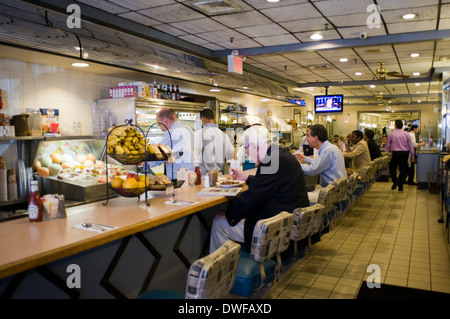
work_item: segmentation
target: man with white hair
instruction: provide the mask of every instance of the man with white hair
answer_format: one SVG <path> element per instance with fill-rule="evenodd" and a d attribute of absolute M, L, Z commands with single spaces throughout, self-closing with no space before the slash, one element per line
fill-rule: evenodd
<path fill-rule="evenodd" d="M 292 213 L 295 208 L 310 206 L 302 169 L 294 155 L 275 144 L 271 144 L 269 132 L 263 126 L 255 125 L 247 129 L 242 135 L 241 140 L 245 149 L 252 161 L 259 164 L 255 175 L 248 175 L 242 171 L 231 168 L 233 179 L 244 180 L 248 185 L 248 190 L 230 202 L 225 212 L 218 212 L 213 221 L 211 233 L 210 252 L 214 251 L 228 239 L 245 244 L 245 250 L 250 251 L 252 234 L 258 220 L 272 217 L 283 211 Z"/>

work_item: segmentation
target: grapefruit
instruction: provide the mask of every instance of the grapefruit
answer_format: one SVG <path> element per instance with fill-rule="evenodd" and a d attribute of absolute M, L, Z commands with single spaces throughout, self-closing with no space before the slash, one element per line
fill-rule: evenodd
<path fill-rule="evenodd" d="M 119 188 L 123 186 L 122 185 L 124 181 L 123 179 L 119 177 L 116 177 L 112 179 L 111 183 L 111 187 L 115 188 Z"/>
<path fill-rule="evenodd" d="M 122 187 L 122 188 L 126 189 L 137 188 L 138 186 L 138 181 L 134 178 L 128 178 L 123 182 Z"/>

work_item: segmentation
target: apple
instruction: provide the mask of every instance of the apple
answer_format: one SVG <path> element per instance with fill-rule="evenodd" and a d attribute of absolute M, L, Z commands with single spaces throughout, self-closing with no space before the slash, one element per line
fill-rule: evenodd
<path fill-rule="evenodd" d="M 139 180 L 139 178 L 137 174 L 133 173 L 128 173 L 127 178 L 133 178 L 137 180 L 138 182 Z"/>

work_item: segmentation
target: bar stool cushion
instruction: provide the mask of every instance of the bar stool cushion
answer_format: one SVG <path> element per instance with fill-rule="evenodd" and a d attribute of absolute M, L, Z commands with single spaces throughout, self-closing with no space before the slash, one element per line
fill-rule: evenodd
<path fill-rule="evenodd" d="M 233 287 L 231 290 L 231 294 L 248 297 L 252 295 L 255 290 L 261 285 L 260 263 L 254 260 L 251 256 L 249 252 L 242 251 L 239 259 L 235 282 Z M 275 269 L 277 264 L 275 260 L 270 259 L 264 262 L 264 268 L 266 275 L 266 282 L 270 282 L 274 280 Z"/>

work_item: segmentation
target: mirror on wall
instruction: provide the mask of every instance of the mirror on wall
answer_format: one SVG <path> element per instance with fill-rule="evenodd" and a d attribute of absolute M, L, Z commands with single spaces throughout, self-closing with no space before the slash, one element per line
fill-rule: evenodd
<path fill-rule="evenodd" d="M 395 120 L 399 119 L 403 121 L 405 126 L 410 126 L 415 124 L 420 126 L 420 119 L 421 115 L 420 111 L 407 111 L 385 112 L 387 111 L 379 112 L 374 111 L 372 112 L 364 111 L 366 112 L 358 112 L 358 129 L 363 130 L 369 128 L 373 130 L 377 133 L 382 136 L 386 136 L 390 131 L 394 130 L 395 124 Z"/>

